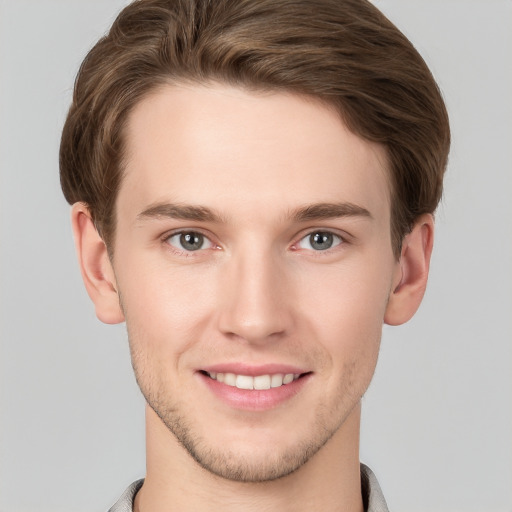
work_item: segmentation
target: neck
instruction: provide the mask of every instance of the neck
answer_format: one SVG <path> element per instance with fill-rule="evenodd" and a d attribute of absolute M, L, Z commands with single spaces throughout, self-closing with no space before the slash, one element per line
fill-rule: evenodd
<path fill-rule="evenodd" d="M 334 435 L 311 459 L 290 475 L 272 481 L 253 483 L 230 481 L 212 474 L 198 465 L 165 426 L 152 410 L 147 408 L 146 418 L 147 438 L 147 473 L 145 481 L 135 500 L 135 512 L 161 512 L 171 510 L 182 512 L 219 509 L 225 512 L 280 512 L 285 509 L 299 512 L 312 510 L 362 512 L 363 508 L 360 479 L 359 456 L 360 405 L 357 405 Z"/>

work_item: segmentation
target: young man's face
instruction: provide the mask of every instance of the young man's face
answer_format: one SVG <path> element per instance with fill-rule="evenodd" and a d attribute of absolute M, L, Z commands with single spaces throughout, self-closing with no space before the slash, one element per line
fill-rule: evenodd
<path fill-rule="evenodd" d="M 139 384 L 150 406 L 195 459 L 212 472 L 231 479 L 257 481 L 280 477 L 300 467 L 334 436 L 347 435 L 348 425 L 357 424 L 358 406 L 374 372 L 388 299 L 400 278 L 390 239 L 390 194 L 384 149 L 357 137 L 345 128 L 337 114 L 315 101 L 284 93 L 253 93 L 220 85 L 164 87 L 137 105 L 127 124 L 127 164 L 117 203 L 117 226 L 113 261 L 116 283 L 128 328 L 134 367 Z"/>

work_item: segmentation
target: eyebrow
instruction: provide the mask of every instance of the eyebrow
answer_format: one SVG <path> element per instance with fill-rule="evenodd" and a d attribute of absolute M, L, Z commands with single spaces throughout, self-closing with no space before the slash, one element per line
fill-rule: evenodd
<path fill-rule="evenodd" d="M 137 220 L 142 220 L 156 218 L 167 218 L 205 222 L 221 223 L 225 221 L 222 216 L 210 208 L 202 206 L 177 204 L 175 203 L 157 203 L 152 205 L 137 215 Z M 372 219 L 372 215 L 367 209 L 352 203 L 342 202 L 344 203 L 317 203 L 308 205 L 292 210 L 287 217 L 298 223 L 315 220 L 330 219 L 345 217 L 364 217 Z"/>
<path fill-rule="evenodd" d="M 371 214 L 367 209 L 352 203 L 342 202 L 344 203 L 320 203 L 308 205 L 299 208 L 293 211 L 290 216 L 295 222 L 303 222 L 315 220 L 331 219 L 345 217 L 365 217 L 371 219 L 373 218 Z"/>
<path fill-rule="evenodd" d="M 137 219 L 141 220 L 155 218 L 159 218 L 163 217 L 184 220 L 189 220 L 207 222 L 222 222 L 221 216 L 209 208 L 201 206 L 166 203 L 158 203 L 152 205 L 137 215 Z"/>

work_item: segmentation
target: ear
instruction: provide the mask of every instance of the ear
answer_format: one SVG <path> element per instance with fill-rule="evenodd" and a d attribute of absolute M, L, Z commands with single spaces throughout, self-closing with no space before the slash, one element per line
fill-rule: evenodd
<path fill-rule="evenodd" d="M 103 322 L 109 324 L 124 322 L 124 315 L 120 303 L 114 271 L 104 242 L 100 236 L 94 224 L 89 209 L 85 203 L 74 203 L 71 214 L 76 251 L 83 280 L 87 291 L 94 304 L 97 317 Z"/>
<path fill-rule="evenodd" d="M 431 214 L 425 214 L 419 217 L 412 230 L 403 240 L 400 259 L 397 263 L 392 289 L 385 313 L 384 322 L 390 325 L 400 325 L 411 319 L 416 312 L 423 298 L 426 288 L 433 245 L 434 227 L 434 222 Z"/>

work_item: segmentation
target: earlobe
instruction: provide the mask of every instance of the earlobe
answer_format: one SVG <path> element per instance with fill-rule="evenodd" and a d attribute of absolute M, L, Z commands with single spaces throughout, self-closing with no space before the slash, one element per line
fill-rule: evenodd
<path fill-rule="evenodd" d="M 397 264 L 395 276 L 384 319 L 385 323 L 391 325 L 400 325 L 410 320 L 417 310 L 423 298 L 426 288 L 433 245 L 434 225 L 432 214 L 425 214 L 419 217 L 413 228 L 403 241 L 400 260 Z"/>
<path fill-rule="evenodd" d="M 115 276 L 105 243 L 100 236 L 94 224 L 89 209 L 85 203 L 75 203 L 72 207 L 71 218 L 76 250 L 82 277 L 89 296 L 94 303 L 97 317 L 104 323 L 112 324 L 124 322 L 124 315 L 120 303 Z"/>

